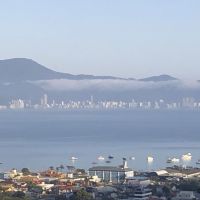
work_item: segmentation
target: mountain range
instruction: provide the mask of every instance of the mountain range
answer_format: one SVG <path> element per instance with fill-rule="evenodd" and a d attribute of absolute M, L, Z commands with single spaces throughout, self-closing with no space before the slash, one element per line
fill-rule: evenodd
<path fill-rule="evenodd" d="M 0 103 L 8 102 L 12 99 L 21 98 L 27 100 L 31 99 L 32 101 L 37 102 L 44 93 L 47 93 L 50 99 L 61 100 L 78 99 L 80 100 L 87 99 L 92 95 L 98 99 L 116 99 L 129 100 L 133 98 L 141 100 L 152 100 L 163 98 L 169 100 L 175 100 L 180 99 L 186 96 L 192 96 L 196 98 L 200 97 L 199 93 L 200 89 L 198 80 L 191 83 L 187 83 L 177 78 L 167 75 L 154 76 L 141 79 L 116 77 L 112 76 L 102 76 L 86 75 L 82 74 L 78 75 L 74 75 L 67 73 L 56 72 L 30 59 L 22 58 L 12 58 L 14 59 L 0 60 Z"/>
<path fill-rule="evenodd" d="M 89 80 L 96 79 L 102 79 L 121 80 L 137 80 L 133 78 L 128 79 L 111 76 L 102 76 L 86 75 L 82 74 L 78 75 L 74 75 L 67 73 L 63 73 L 54 71 L 30 59 L 22 58 L 12 58 L 14 59 L 0 60 L 0 82 L 14 82 L 25 81 L 29 80 L 30 81 L 42 80 L 61 79 L 78 80 L 91 79 Z M 149 77 L 142 79 L 138 79 L 141 81 L 162 81 L 177 80 L 177 79 L 168 75 L 161 75 L 159 76 L 155 76 Z"/>

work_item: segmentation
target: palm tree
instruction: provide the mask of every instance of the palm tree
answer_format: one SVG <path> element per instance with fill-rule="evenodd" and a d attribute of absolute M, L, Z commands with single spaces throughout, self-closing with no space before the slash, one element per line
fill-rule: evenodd
<path fill-rule="evenodd" d="M 48 168 L 52 171 L 55 169 L 53 168 L 55 167 L 51 166 Z"/>
<path fill-rule="evenodd" d="M 61 164 L 59 168 L 60 168 L 61 172 L 64 170 L 64 165 Z"/>
<path fill-rule="evenodd" d="M 59 172 L 60 167 L 56 167 L 56 171 Z"/>
<path fill-rule="evenodd" d="M 69 172 L 74 172 L 75 171 L 75 167 L 73 166 L 66 166 Z"/>

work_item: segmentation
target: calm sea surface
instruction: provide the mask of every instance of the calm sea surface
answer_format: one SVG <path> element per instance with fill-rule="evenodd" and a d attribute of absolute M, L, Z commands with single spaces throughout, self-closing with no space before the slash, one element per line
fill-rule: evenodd
<path fill-rule="evenodd" d="M 18 168 L 27 167 L 34 170 L 39 170 L 47 168 L 50 166 L 59 166 L 60 164 L 71 165 L 87 169 L 92 166 L 92 162 L 96 162 L 100 165 L 118 165 L 122 163 L 122 157 L 127 157 L 129 166 L 135 169 L 145 170 L 158 169 L 167 166 L 166 161 L 168 157 L 175 157 L 179 158 L 184 154 L 189 152 L 193 155 L 191 163 L 181 163 L 195 166 L 196 161 L 200 158 L 200 112 L 190 111 L 116 111 L 98 112 L 82 111 L 80 112 L 64 111 L 0 111 L 0 160 L 3 164 L 0 170 L 7 170 L 13 168 Z M 98 161 L 97 157 L 101 155 L 106 158 L 110 155 L 115 157 L 110 164 L 105 164 L 105 161 Z M 148 165 L 146 161 L 148 155 L 154 156 L 154 164 Z M 79 157 L 76 162 L 72 163 L 70 159 L 71 156 Z M 128 160 L 134 155 L 135 160 Z"/>

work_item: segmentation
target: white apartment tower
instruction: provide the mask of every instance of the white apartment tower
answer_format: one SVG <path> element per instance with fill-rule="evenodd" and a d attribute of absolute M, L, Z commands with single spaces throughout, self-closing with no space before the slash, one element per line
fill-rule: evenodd
<path fill-rule="evenodd" d="M 44 94 L 42 98 L 41 99 L 41 106 L 43 107 L 47 107 L 48 105 L 48 98 L 47 94 Z"/>

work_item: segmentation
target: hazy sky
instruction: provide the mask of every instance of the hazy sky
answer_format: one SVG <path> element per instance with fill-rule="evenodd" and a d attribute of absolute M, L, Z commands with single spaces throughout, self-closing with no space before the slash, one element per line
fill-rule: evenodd
<path fill-rule="evenodd" d="M 138 78 L 151 75 L 168 74 L 182 78 L 200 79 L 200 0 L 82 0 L 0 0 L 0 59 L 16 57 L 22 57 L 31 58 L 42 64 L 58 71 L 62 71 L 77 74 L 113 75 L 124 77 L 133 77 Z"/>

